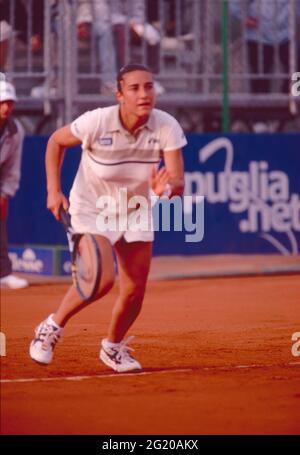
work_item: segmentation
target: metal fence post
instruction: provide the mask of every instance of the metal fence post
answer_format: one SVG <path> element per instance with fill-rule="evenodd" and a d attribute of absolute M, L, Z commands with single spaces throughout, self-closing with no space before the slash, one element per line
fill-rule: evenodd
<path fill-rule="evenodd" d="M 51 70 L 52 72 L 51 65 L 51 45 L 54 45 L 51 41 L 50 18 L 50 6 L 49 2 L 45 2 L 44 5 L 44 48 L 43 61 L 45 77 L 45 81 L 44 85 L 45 89 L 44 108 L 44 114 L 49 115 L 51 111 L 51 106 L 49 98 L 50 94 L 50 88 Z"/>
<path fill-rule="evenodd" d="M 73 107 L 76 89 L 76 78 L 77 70 L 75 66 L 76 52 L 76 37 L 74 32 L 76 24 L 74 10 L 75 10 L 74 5 L 76 6 L 74 0 L 64 0 L 64 34 L 65 38 L 64 47 L 64 83 L 65 91 L 64 95 L 65 99 L 65 123 L 70 123 L 73 118 L 74 113 L 73 111 Z"/>
<path fill-rule="evenodd" d="M 289 0 L 289 29 L 290 33 L 289 38 L 289 75 L 290 79 L 289 88 L 289 110 L 292 115 L 296 115 L 298 111 L 296 101 L 291 92 L 290 86 L 292 82 L 292 76 L 297 70 L 296 66 L 297 64 L 296 59 L 297 51 L 296 47 L 298 43 L 296 43 L 297 36 L 296 35 L 296 9 L 295 0 Z"/>
<path fill-rule="evenodd" d="M 229 114 L 229 98 L 228 75 L 228 18 L 228 0 L 222 0 L 222 68 L 223 90 L 223 99 L 222 120 L 223 132 L 229 132 L 229 125 L 230 121 Z"/>

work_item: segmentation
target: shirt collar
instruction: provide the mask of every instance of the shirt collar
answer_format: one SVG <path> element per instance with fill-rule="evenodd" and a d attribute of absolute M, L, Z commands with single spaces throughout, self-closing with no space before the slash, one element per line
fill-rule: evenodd
<path fill-rule="evenodd" d="M 119 105 L 116 105 L 114 109 L 111 112 L 111 113 L 108 124 L 110 125 L 108 129 L 107 128 L 107 132 L 123 131 L 126 133 L 130 134 L 123 126 L 120 120 L 119 113 Z M 152 111 L 147 122 L 137 130 L 141 130 L 147 127 L 150 131 L 154 131 L 155 127 L 154 122 L 155 124 L 154 116 Z"/>

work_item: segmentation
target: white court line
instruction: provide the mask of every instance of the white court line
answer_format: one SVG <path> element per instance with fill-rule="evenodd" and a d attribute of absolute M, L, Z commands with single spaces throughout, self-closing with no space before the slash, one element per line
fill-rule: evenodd
<path fill-rule="evenodd" d="M 153 374 L 180 373 L 190 372 L 213 371 L 211 370 L 229 371 L 237 369 L 271 368 L 275 367 L 298 366 L 300 367 L 300 362 L 290 362 L 282 364 L 275 364 L 265 365 L 261 364 L 224 366 L 214 366 L 208 367 L 190 368 L 176 369 L 149 371 L 145 371 L 133 373 L 119 373 L 105 374 L 93 375 L 71 376 L 32 378 L 1 379 L 0 382 L 1 384 L 8 383 L 25 383 L 40 382 L 63 381 L 81 381 L 91 379 L 98 379 L 113 378 L 124 377 L 149 375 Z"/>
<path fill-rule="evenodd" d="M 110 374 L 89 375 L 79 376 L 69 376 L 38 378 L 30 378 L 8 379 L 1 379 L 0 383 L 13 383 L 40 382 L 59 381 L 63 380 L 70 381 L 80 381 L 90 379 L 100 379 L 122 377 L 137 376 L 148 375 L 158 373 L 174 373 L 189 372 L 194 370 L 189 368 L 187 369 L 161 370 L 153 371 L 145 371 L 133 373 L 127 372 L 129 373 L 117 373 L 117 372 Z"/>

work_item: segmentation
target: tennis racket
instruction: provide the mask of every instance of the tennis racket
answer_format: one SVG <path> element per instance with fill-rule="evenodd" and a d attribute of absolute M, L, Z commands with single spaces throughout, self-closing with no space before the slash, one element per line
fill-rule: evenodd
<path fill-rule="evenodd" d="M 71 216 L 61 205 L 59 212 L 60 220 L 66 230 L 71 258 L 71 271 L 74 284 L 81 298 L 87 302 L 93 300 L 99 288 L 101 277 L 102 267 L 100 250 L 97 242 L 94 236 L 88 233 L 82 234 L 75 233 L 71 225 Z"/>

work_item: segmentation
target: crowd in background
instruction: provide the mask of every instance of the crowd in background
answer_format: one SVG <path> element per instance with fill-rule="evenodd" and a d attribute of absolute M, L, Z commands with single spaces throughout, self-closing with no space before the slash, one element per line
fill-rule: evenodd
<path fill-rule="evenodd" d="M 182 61 L 186 63 L 184 70 L 188 73 L 192 71 L 189 59 L 194 59 L 196 63 L 192 68 L 200 74 L 207 72 L 202 62 L 205 40 L 209 39 L 206 21 L 206 8 L 217 8 L 213 13 L 212 34 L 218 36 L 213 38 L 215 47 L 221 49 L 221 37 L 219 32 L 221 25 L 221 2 L 209 2 L 202 0 L 198 2 L 199 16 L 199 36 L 195 37 L 196 4 L 195 0 L 99 0 L 67 0 L 77 6 L 73 24 L 76 28 L 78 48 L 85 43 L 95 42 L 97 62 L 100 76 L 98 93 L 111 96 L 115 90 L 115 77 L 118 69 L 129 61 L 136 60 L 142 55 L 143 61 L 156 75 L 156 91 L 158 95 L 170 93 L 164 78 L 160 78 L 162 71 L 162 50 L 172 40 L 172 46 L 182 46 Z M 243 42 L 248 78 L 246 92 L 261 94 L 272 92 L 275 83 L 278 92 L 288 95 L 290 91 L 290 52 L 291 40 L 297 40 L 295 62 L 296 69 L 300 69 L 300 45 L 296 36 L 291 37 L 290 18 L 290 3 L 286 0 L 228 0 L 229 26 L 229 37 L 234 36 L 237 30 Z M 10 43 L 18 41 L 24 43 L 32 56 L 42 55 L 44 42 L 44 0 L 15 0 L 11 2 L 0 0 L 0 71 L 5 73 L 8 67 L 8 51 Z M 57 54 L 58 39 L 56 35 L 58 30 L 59 0 L 49 0 L 54 53 L 50 55 L 52 61 L 50 88 L 52 96 L 56 95 L 58 61 Z M 30 95 L 34 98 L 43 99 L 45 93 L 43 85 L 31 87 Z M 217 69 L 212 62 L 208 62 L 211 73 L 217 72 L 221 73 L 221 63 Z M 203 91 L 203 85 L 190 85 L 195 93 Z M 300 1 L 294 2 L 297 18 L 300 18 Z M 193 40 L 192 53 L 188 51 L 188 40 Z M 277 81 L 271 76 L 278 73 Z M 137 49 L 141 51 L 137 54 L 133 52 Z M 211 92 L 216 90 L 212 84 Z M 242 59 L 240 54 L 236 60 Z M 210 60 L 210 54 L 205 58 Z"/>

